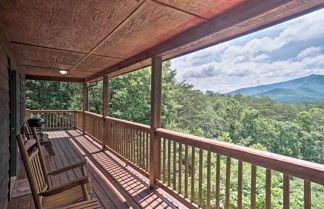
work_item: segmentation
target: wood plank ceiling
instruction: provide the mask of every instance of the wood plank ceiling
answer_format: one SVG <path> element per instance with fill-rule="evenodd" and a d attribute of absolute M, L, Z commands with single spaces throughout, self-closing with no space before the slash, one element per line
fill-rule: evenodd
<path fill-rule="evenodd" d="M 103 75 L 115 76 L 150 64 L 150 55 L 161 55 L 166 60 L 259 28 L 307 10 L 322 8 L 324 0 L 273 0 L 269 1 L 251 0 L 108 0 L 71 0 L 61 1 L 39 0 L 1 0 L 0 5 L 0 20 L 6 29 L 7 35 L 11 42 L 20 65 L 24 72 L 31 77 L 41 76 L 46 79 L 59 80 L 59 77 L 72 78 L 76 81 L 101 79 Z M 70 71 L 67 75 L 58 74 L 61 68 Z"/>

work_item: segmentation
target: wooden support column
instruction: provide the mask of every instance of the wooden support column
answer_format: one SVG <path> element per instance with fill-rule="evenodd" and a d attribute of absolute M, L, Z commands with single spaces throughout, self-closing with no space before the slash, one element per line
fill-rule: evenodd
<path fill-rule="evenodd" d="M 160 179 L 160 138 L 157 137 L 155 130 L 161 126 L 161 93 L 162 71 L 162 57 L 152 57 L 151 84 L 151 118 L 150 147 L 150 172 L 149 170 L 150 178 L 150 186 L 152 187 L 156 186 L 156 179 Z"/>
<path fill-rule="evenodd" d="M 83 117 L 83 121 L 82 119 L 83 123 L 82 129 L 83 131 L 83 136 L 85 133 L 85 111 L 87 111 L 88 105 L 88 98 L 87 83 L 84 82 L 83 84 L 82 99 L 82 105 Z"/>
<path fill-rule="evenodd" d="M 103 79 L 103 97 L 102 95 L 103 101 L 103 108 L 102 112 L 103 118 L 103 135 L 102 146 L 102 150 L 105 150 L 106 140 L 108 140 L 107 137 L 108 136 L 107 131 L 107 125 L 106 123 L 108 122 L 107 119 L 104 118 L 107 116 L 109 116 L 109 81 L 108 76 L 104 76 Z"/>

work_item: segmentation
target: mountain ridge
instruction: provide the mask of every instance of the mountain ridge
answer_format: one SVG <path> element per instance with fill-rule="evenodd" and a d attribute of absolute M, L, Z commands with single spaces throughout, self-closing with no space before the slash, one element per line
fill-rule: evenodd
<path fill-rule="evenodd" d="M 313 103 L 321 101 L 324 101 L 324 75 L 312 74 L 307 76 L 303 77 L 282 82 L 274 83 L 272 84 L 262 85 L 251 87 L 243 88 L 232 91 L 226 94 L 233 96 L 238 94 L 255 96 L 258 97 L 268 97 L 276 101 L 284 103 L 289 103 L 294 104 L 307 102 L 309 103 Z"/>

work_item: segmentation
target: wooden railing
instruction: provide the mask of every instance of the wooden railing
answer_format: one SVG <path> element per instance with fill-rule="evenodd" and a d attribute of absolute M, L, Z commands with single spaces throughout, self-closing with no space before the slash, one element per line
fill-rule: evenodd
<path fill-rule="evenodd" d="M 150 127 L 148 126 L 137 123 L 127 121 L 110 117 L 104 117 L 101 115 L 85 111 L 84 114 L 82 111 L 75 111 L 75 124 L 76 128 L 80 129 L 103 145 L 103 146 L 111 151 L 118 156 L 128 164 L 143 174 L 143 175 L 148 176 L 149 167 L 150 145 Z M 83 113 L 85 118 L 83 120 Z"/>
<path fill-rule="evenodd" d="M 273 173 L 282 183 L 282 198 L 275 200 L 281 202 L 284 209 L 290 208 L 290 198 L 293 193 L 290 186 L 290 178 L 296 177 L 303 181 L 303 193 L 300 204 L 307 208 L 311 208 L 311 182 L 324 185 L 324 165 L 313 163 L 306 161 L 254 149 L 244 147 L 222 142 L 197 137 L 163 129 L 156 129 L 157 136 L 161 138 L 161 177 L 157 184 L 172 194 L 189 207 L 194 203 L 195 206 L 206 208 L 256 208 L 258 198 L 262 197 L 264 202 L 263 208 L 271 209 L 272 199 L 272 179 Z M 245 189 L 245 193 L 248 186 L 249 203 L 243 204 L 243 196 L 248 195 L 242 193 Z M 321 186 L 321 191 L 320 195 L 324 195 L 324 188 Z M 250 167 L 248 173 L 242 173 L 246 171 L 245 167 Z M 260 189 L 260 184 L 264 185 Z"/>
<path fill-rule="evenodd" d="M 62 129 L 70 129 L 75 127 L 74 120 L 74 115 L 75 111 L 73 110 L 26 110 L 26 119 L 34 117 L 39 117 L 44 119 L 45 121 L 43 128 L 47 130 Z"/>
<path fill-rule="evenodd" d="M 324 195 L 324 165 L 319 164 L 254 149 L 180 133 L 159 128 L 153 131 L 160 140 L 160 151 L 150 151 L 150 136 L 151 130 L 149 126 L 87 112 L 74 111 L 74 126 L 92 137 L 125 162 L 146 176 L 149 176 L 149 169 L 151 155 L 160 155 L 160 163 L 153 166 L 160 166 L 160 175 L 156 185 L 162 188 L 190 208 L 200 207 L 205 208 L 253 208 L 261 207 L 267 209 L 280 207 L 285 209 L 297 207 L 296 205 L 292 206 L 292 199 L 299 195 L 297 199 L 298 206 L 307 209 L 312 208 L 312 190 L 316 192 L 315 198 Z M 52 113 L 52 111 L 39 112 L 31 110 L 31 114 Z M 47 127 L 52 127 L 50 118 Z M 295 192 L 301 190 L 302 194 Z M 54 111 L 55 114 L 63 113 Z M 320 207 L 314 204 L 314 208 Z"/>

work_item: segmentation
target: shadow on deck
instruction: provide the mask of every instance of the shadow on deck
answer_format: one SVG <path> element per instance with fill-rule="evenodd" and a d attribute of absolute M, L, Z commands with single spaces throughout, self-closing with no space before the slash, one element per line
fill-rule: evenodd
<path fill-rule="evenodd" d="M 187 208 L 161 189 L 154 190 L 149 187 L 149 180 L 145 177 L 124 163 L 108 151 L 101 151 L 101 145 L 96 142 L 89 137 L 84 135 L 80 132 L 75 130 L 68 130 L 66 131 L 54 131 L 48 132 L 56 154 L 55 156 L 48 156 L 44 150 L 48 170 L 52 170 L 78 162 L 85 157 L 88 159 L 88 174 L 90 177 L 93 188 L 92 196 L 100 201 L 102 208 L 146 208 Z M 35 208 L 31 194 L 15 198 L 9 202 L 8 207 L 17 209 L 24 208 Z M 54 186 L 59 184 L 68 182 L 82 175 L 80 170 L 76 169 L 53 177 L 52 180 Z M 27 178 L 21 162 L 18 179 Z"/>

